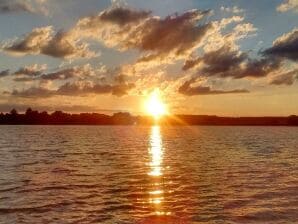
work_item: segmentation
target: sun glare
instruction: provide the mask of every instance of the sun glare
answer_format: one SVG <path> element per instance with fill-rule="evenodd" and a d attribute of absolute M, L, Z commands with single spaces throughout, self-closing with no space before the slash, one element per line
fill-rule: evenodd
<path fill-rule="evenodd" d="M 166 114 L 167 114 L 167 110 L 166 106 L 162 101 L 161 96 L 160 98 L 160 93 L 158 89 L 156 89 L 151 93 L 146 101 L 145 105 L 147 113 L 152 116 L 156 119 L 158 119 L 162 116 Z"/>

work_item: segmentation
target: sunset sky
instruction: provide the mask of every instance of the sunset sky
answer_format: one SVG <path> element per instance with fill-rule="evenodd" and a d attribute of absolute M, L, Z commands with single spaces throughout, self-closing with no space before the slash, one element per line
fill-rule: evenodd
<path fill-rule="evenodd" d="M 126 111 L 136 114 L 144 114 L 144 101 L 151 92 L 158 88 L 171 113 L 188 114 L 211 114 L 233 116 L 289 115 L 298 113 L 298 0 L 229 0 L 225 1 L 195 0 L 112 0 L 0 0 L 0 111 L 4 112 L 9 111 L 14 107 L 22 112 L 29 106 L 35 109 L 52 111 L 59 110 L 70 112 L 92 112 L 113 113 L 119 111 Z"/>

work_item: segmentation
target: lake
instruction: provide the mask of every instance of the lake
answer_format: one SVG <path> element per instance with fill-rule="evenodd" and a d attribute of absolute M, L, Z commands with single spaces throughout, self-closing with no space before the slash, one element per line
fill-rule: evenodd
<path fill-rule="evenodd" d="M 99 126 L 0 126 L 0 224 L 25 223 L 112 223 L 206 223 L 211 224 L 234 223 L 298 223 L 298 127 L 236 127 L 190 126 L 177 127 Z"/>

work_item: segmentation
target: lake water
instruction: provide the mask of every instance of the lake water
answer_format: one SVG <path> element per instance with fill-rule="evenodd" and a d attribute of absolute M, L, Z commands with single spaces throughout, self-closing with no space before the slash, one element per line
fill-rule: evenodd
<path fill-rule="evenodd" d="M 29 223 L 27 224 L 52 223 L 204 223 L 220 224 L 225 223 L 298 223 L 298 127 L 183 127 L 87 126 L 0 126 L 0 224 Z"/>

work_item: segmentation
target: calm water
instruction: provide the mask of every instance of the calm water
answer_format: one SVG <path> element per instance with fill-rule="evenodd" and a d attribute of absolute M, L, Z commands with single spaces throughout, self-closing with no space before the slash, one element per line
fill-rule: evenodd
<path fill-rule="evenodd" d="M 120 127 L 81 126 L 0 126 L 0 223 L 35 223 L 203 223 L 298 223 L 298 128 L 289 127 Z"/>

